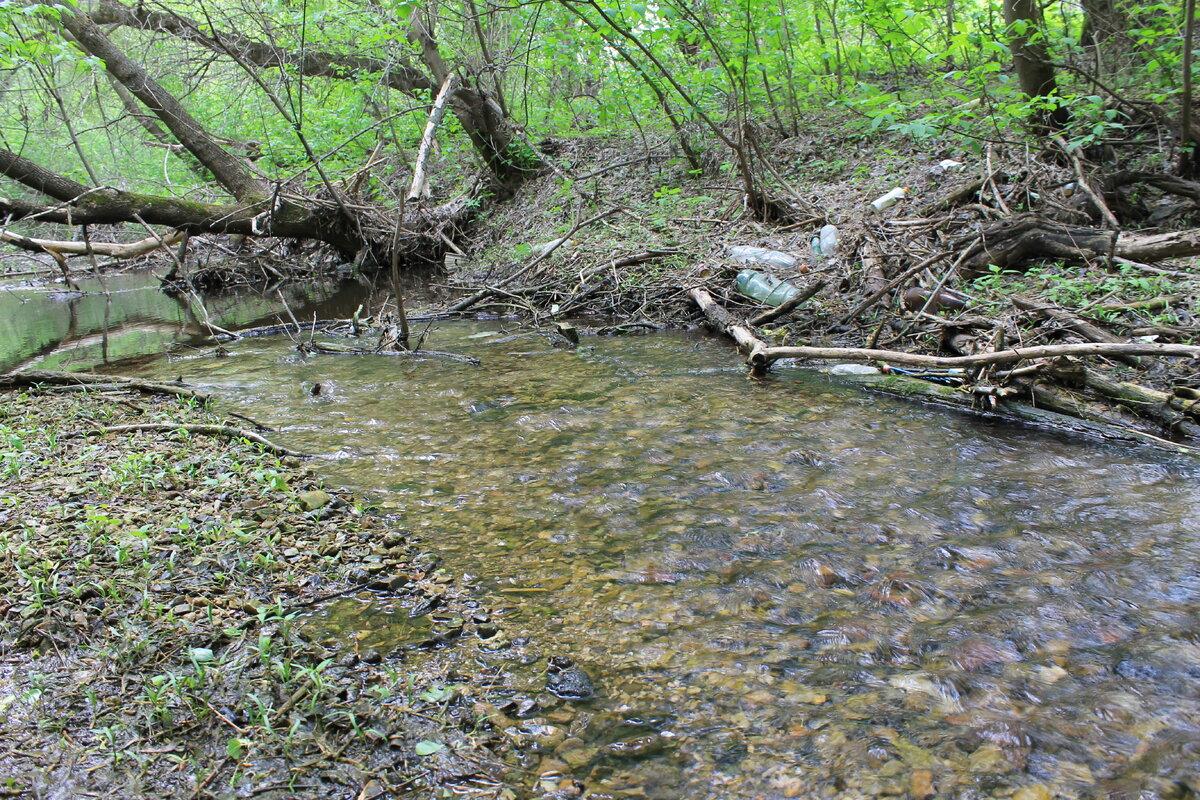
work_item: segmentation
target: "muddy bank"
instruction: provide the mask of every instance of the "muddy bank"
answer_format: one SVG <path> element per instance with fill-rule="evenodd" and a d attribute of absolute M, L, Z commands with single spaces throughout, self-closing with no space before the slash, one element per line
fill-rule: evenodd
<path fill-rule="evenodd" d="M 11 391 L 0 394 L 0 778 L 5 796 L 240 797 L 376 797 L 447 790 L 473 797 L 518 796 L 522 778 L 499 761 L 494 740 L 475 705 L 494 698 L 502 675 L 452 668 L 438 654 L 452 648 L 484 648 L 505 639 L 498 622 L 427 554 L 398 518 L 374 514 L 349 497 L 324 490 L 301 461 L 271 455 L 252 443 L 182 431 L 76 436 L 121 424 L 219 425 L 229 421 L 192 400 L 115 391 L 55 393 Z M 359 641 L 353 629 L 332 636 L 317 623 L 327 602 L 368 598 L 387 603 L 418 624 L 423 634 L 384 652 Z"/>

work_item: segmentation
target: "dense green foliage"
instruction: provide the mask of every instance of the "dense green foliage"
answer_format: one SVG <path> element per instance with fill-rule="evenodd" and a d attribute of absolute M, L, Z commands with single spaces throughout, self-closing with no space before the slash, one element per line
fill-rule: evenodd
<path fill-rule="evenodd" d="M 547 136 L 636 136 L 651 144 L 680 140 L 710 167 L 732 169 L 730 150 L 749 135 L 794 135 L 817 115 L 866 131 L 891 130 L 917 139 L 950 133 L 980 142 L 1016 139 L 1039 108 L 1062 106 L 1071 112 L 1067 138 L 1086 146 L 1123 134 L 1134 118 L 1176 116 L 1181 85 L 1182 9 L 1174 2 L 1143 6 L 1091 1 L 1083 7 L 1063 3 L 1047 7 L 1045 19 L 1004 24 L 1004 10 L 995 2 L 927 4 L 913 0 L 738 0 L 734 2 L 549 0 L 512 5 L 472 0 L 438 5 L 398 2 L 381 6 L 336 0 L 268 0 L 250 9 L 218 0 L 188 0 L 139 7 L 184 21 L 185 35 L 153 25 L 121 26 L 111 34 L 126 52 L 143 63 L 220 141 L 247 143 L 256 168 L 272 179 L 316 181 L 305 142 L 331 174 L 344 175 L 362 167 L 380 144 L 382 156 L 369 178 L 378 191 L 409 172 L 432 93 L 428 87 L 405 93 L 386 86 L 389 70 L 421 65 L 421 44 L 409 33 L 418 20 L 435 32 L 437 51 L 446 64 L 489 95 L 526 134 L 522 148 Z M 72 46 L 57 21 L 63 6 L 16 3 L 0 2 L 0 145 L 77 180 L 175 193 L 191 191 L 203 183 L 189 165 L 143 129 L 107 80 L 101 63 Z M 1016 35 L 1043 45 L 1059 76 L 1056 96 L 1031 98 L 1021 92 L 1014 76 L 1011 42 Z M 477 169 L 462 131 L 451 118 L 441 168 L 463 175 Z M 278 63 L 254 66 L 237 54 L 246 39 L 273 48 Z M 297 66 L 303 56 L 332 59 L 336 69 L 304 76 Z"/>

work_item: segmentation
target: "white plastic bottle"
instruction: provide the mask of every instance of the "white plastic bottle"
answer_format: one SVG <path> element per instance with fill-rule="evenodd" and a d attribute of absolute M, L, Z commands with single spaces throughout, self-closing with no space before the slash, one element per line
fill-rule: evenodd
<path fill-rule="evenodd" d="M 836 257 L 839 238 L 838 228 L 830 223 L 821 228 L 818 239 L 819 243 L 820 253 L 823 257 L 828 258 Z"/>
<path fill-rule="evenodd" d="M 905 198 L 910 191 L 904 187 L 897 187 L 870 202 L 870 206 L 877 212 L 882 211 L 893 206 L 901 200 Z"/>

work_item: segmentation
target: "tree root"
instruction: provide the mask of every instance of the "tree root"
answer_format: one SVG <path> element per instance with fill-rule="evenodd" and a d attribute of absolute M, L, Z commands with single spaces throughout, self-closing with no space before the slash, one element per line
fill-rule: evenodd
<path fill-rule="evenodd" d="M 1130 233 L 1066 225 L 1037 214 L 1023 214 L 1003 219 L 986 227 L 981 234 L 984 245 L 978 252 L 967 259 L 964 265 L 964 275 L 971 277 L 987 274 L 989 267 L 1016 268 L 1038 258 L 1057 258 L 1077 260 L 1118 258 L 1138 262 L 1152 262 L 1174 257 L 1200 255 L 1200 229 L 1151 234 Z"/>

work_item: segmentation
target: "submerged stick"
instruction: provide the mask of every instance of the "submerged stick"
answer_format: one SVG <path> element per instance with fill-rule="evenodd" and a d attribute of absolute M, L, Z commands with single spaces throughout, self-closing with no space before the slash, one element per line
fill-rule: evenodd
<path fill-rule="evenodd" d="M 441 351 L 421 350 L 382 350 L 362 348 L 345 348 L 326 345 L 316 342 L 306 342 L 301 349 L 308 352 L 338 355 L 379 356 L 423 358 L 432 358 L 455 361 L 477 366 L 482 365 L 480 360 L 469 356 Z"/>

